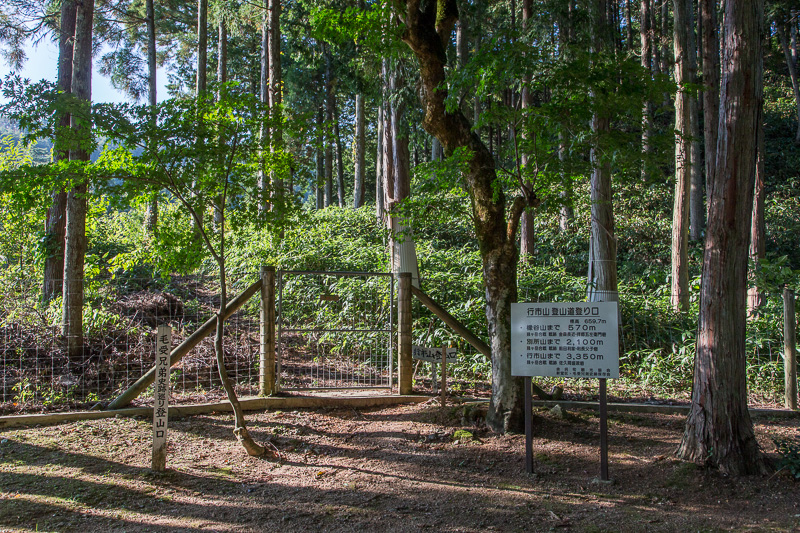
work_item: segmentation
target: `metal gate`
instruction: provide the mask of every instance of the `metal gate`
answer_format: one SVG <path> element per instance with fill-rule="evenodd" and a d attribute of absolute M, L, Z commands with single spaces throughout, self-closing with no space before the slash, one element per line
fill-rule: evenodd
<path fill-rule="evenodd" d="M 339 389 L 391 389 L 393 382 L 393 323 L 394 279 L 391 273 L 293 271 L 278 271 L 277 364 L 278 386 L 280 390 Z"/>

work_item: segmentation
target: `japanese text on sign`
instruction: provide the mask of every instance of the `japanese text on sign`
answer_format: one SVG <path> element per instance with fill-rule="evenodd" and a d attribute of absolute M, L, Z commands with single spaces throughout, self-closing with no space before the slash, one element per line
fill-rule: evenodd
<path fill-rule="evenodd" d="M 619 378 L 618 310 L 616 302 L 561 303 L 522 303 L 512 304 L 511 314 L 512 330 L 512 375 L 587 378 Z"/>
<path fill-rule="evenodd" d="M 429 348 L 431 347 L 412 346 L 412 358 L 428 362 L 437 363 L 442 363 L 442 347 L 437 347 Z M 457 348 L 447 348 L 447 356 L 446 363 L 453 363 L 457 362 Z"/>
<path fill-rule="evenodd" d="M 155 364 L 156 372 L 154 391 L 153 435 L 153 469 L 158 470 L 164 470 L 166 457 L 166 445 L 168 417 L 169 383 L 170 355 L 172 340 L 172 329 L 168 326 L 159 326 L 157 331 Z"/>

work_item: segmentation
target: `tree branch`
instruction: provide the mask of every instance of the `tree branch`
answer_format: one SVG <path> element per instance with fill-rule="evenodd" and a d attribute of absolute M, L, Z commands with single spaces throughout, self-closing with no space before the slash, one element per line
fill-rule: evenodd
<path fill-rule="evenodd" d="M 512 242 L 515 238 L 518 230 L 521 217 L 528 203 L 522 196 L 517 196 L 514 201 L 510 209 L 508 225 L 507 226 L 507 238 Z"/>

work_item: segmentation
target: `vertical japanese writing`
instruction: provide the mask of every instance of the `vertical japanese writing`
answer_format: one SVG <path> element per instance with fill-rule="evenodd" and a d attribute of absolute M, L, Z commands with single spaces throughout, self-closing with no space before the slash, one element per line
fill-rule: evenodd
<path fill-rule="evenodd" d="M 158 471 L 164 471 L 166 467 L 166 452 L 168 417 L 169 383 L 170 354 L 172 342 L 172 329 L 168 326 L 158 326 L 156 341 L 156 350 L 155 359 L 156 377 L 154 385 L 153 441 L 152 469 Z"/>

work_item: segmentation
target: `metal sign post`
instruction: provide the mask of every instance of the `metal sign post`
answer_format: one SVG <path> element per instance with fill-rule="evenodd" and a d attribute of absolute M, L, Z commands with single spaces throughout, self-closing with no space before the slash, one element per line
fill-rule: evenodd
<path fill-rule="evenodd" d="M 532 427 L 532 381 L 530 376 L 525 376 L 523 381 L 524 385 L 525 419 L 526 457 L 526 473 L 533 473 L 533 450 Z"/>
<path fill-rule="evenodd" d="M 532 474 L 532 419 L 531 376 L 542 376 L 572 378 L 598 378 L 600 382 L 600 416 L 601 480 L 608 482 L 607 396 L 607 379 L 619 378 L 618 302 L 582 302 L 560 303 L 512 303 L 511 315 L 512 329 L 512 375 L 525 377 L 526 470 Z"/>
<path fill-rule="evenodd" d="M 443 344 L 441 351 L 441 375 L 442 379 L 441 392 L 441 405 L 445 406 L 446 402 L 447 392 L 447 364 L 448 348 L 447 344 Z"/>
<path fill-rule="evenodd" d="M 605 378 L 600 378 L 599 394 L 600 426 L 600 441 L 601 461 L 600 468 L 601 474 L 600 479 L 603 481 L 609 481 L 608 464 L 608 440 L 607 417 L 607 383 Z"/>

